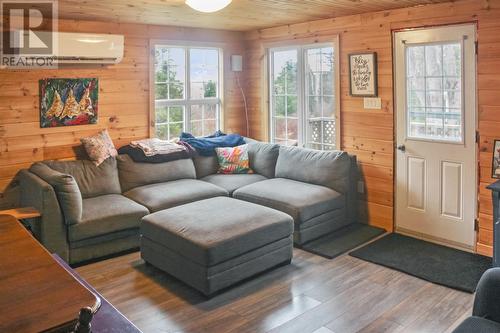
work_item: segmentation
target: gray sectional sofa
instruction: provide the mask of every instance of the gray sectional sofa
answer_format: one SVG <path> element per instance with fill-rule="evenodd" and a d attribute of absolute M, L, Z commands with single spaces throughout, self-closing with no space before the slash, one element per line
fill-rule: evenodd
<path fill-rule="evenodd" d="M 150 214 L 181 205 L 217 197 L 229 197 L 272 208 L 285 213 L 293 218 L 294 225 L 293 242 L 299 245 L 335 230 L 355 220 L 356 204 L 356 159 L 344 152 L 325 152 L 251 141 L 249 151 L 250 166 L 256 173 L 245 175 L 227 175 L 217 174 L 218 163 L 216 157 L 199 157 L 156 164 L 136 163 L 127 155 L 110 158 L 97 167 L 91 161 L 46 161 L 33 164 L 29 170 L 22 170 L 20 176 L 22 206 L 35 206 L 42 212 L 42 218 L 31 223 L 34 234 L 48 249 L 72 264 L 139 247 L 140 221 Z"/>

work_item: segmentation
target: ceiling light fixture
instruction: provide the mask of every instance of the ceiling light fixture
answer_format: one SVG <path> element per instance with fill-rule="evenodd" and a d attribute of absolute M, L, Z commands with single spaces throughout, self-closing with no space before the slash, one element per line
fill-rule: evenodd
<path fill-rule="evenodd" d="M 224 8 L 230 4 L 232 0 L 186 0 L 185 3 L 193 9 L 201 12 L 210 13 L 218 11 Z"/>

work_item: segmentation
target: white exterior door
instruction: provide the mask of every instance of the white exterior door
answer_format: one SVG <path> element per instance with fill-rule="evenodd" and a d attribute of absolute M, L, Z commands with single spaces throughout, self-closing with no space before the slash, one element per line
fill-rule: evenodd
<path fill-rule="evenodd" d="M 474 221 L 476 217 L 477 198 L 476 141 L 476 96 L 475 25 L 471 24 L 398 32 L 394 34 L 395 74 L 396 130 L 396 231 L 470 250 L 474 250 L 475 238 Z"/>

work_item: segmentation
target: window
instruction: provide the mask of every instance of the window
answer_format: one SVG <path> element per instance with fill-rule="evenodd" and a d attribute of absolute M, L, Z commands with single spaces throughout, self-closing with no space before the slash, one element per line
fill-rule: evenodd
<path fill-rule="evenodd" d="M 336 120 L 337 108 L 337 77 L 338 73 L 335 56 L 335 48 L 333 44 L 324 44 L 322 45 L 278 48 L 269 50 L 270 66 L 270 130 L 272 142 L 288 145 L 298 145 L 316 149 L 327 150 L 337 149 L 338 125 Z"/>
<path fill-rule="evenodd" d="M 220 128 L 221 98 L 221 62 L 222 52 L 219 48 L 201 47 L 189 47 L 170 45 L 155 45 L 154 50 L 154 91 L 155 131 L 156 137 L 169 140 L 179 136 L 182 131 L 189 132 L 196 136 L 202 136 L 211 134 Z"/>
<path fill-rule="evenodd" d="M 407 45 L 406 52 L 407 102 L 408 137 L 412 138 L 455 142 L 459 143 L 463 142 L 462 79 L 462 43 L 451 42 L 453 43 L 442 43 Z"/>

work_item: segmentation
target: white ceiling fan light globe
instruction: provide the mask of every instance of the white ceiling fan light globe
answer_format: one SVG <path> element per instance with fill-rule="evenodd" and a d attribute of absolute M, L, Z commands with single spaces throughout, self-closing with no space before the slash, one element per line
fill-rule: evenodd
<path fill-rule="evenodd" d="M 224 8 L 229 5 L 232 1 L 233 0 L 186 0 L 185 3 L 190 7 L 195 10 L 202 12 L 208 13 L 212 13 L 220 10 Z"/>

